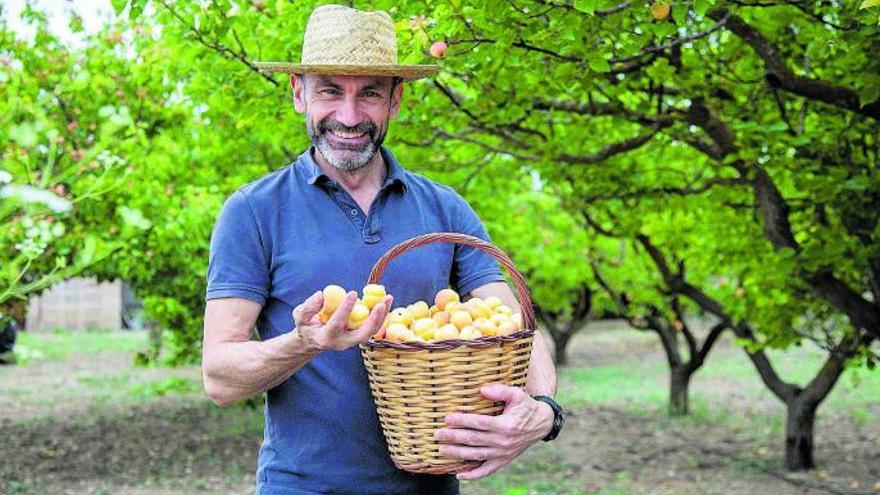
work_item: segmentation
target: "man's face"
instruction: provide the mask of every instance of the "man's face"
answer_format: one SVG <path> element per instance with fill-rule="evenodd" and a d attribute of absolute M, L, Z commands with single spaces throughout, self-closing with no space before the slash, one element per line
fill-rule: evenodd
<path fill-rule="evenodd" d="M 313 144 L 330 164 L 339 169 L 349 171 L 363 167 L 371 161 L 385 138 L 389 120 L 398 114 L 402 87 L 399 83 L 394 88 L 390 77 L 305 75 L 291 78 L 294 95 L 294 104 L 297 112 L 305 114 L 308 134 Z"/>

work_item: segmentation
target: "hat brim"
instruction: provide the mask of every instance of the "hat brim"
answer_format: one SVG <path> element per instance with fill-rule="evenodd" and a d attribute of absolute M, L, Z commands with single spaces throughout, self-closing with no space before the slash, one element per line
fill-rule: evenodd
<path fill-rule="evenodd" d="M 367 75 L 399 77 L 406 81 L 412 81 L 432 75 L 439 71 L 440 67 L 436 65 L 341 65 L 337 64 L 331 65 L 299 64 L 280 62 L 254 62 L 253 65 L 262 72 L 279 72 L 291 74 L 302 74 L 306 73 L 313 74 L 336 75 Z"/>

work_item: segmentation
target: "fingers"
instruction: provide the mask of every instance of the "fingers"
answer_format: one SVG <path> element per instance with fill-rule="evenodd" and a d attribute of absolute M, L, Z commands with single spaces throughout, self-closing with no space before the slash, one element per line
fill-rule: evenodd
<path fill-rule="evenodd" d="M 495 432 L 491 432 L 462 428 L 440 428 L 435 433 L 435 438 L 441 442 L 447 444 L 455 444 L 463 446 L 478 447 L 495 447 L 502 448 L 506 446 L 506 442 L 505 438 Z"/>
<path fill-rule="evenodd" d="M 467 428 L 486 431 L 501 431 L 501 416 L 491 416 L 479 414 L 463 413 L 454 413 L 446 416 L 445 421 L 448 426 L 459 428 Z"/>
<path fill-rule="evenodd" d="M 479 392 L 486 398 L 493 401 L 501 401 L 508 403 L 516 401 L 525 398 L 525 394 L 522 389 L 512 386 L 495 383 L 482 386 Z"/>
<path fill-rule="evenodd" d="M 323 304 L 323 295 L 321 291 L 317 291 L 308 298 L 301 304 L 296 307 L 293 311 L 293 318 L 296 326 L 298 327 L 304 323 L 308 323 L 320 310 Z"/>
<path fill-rule="evenodd" d="M 357 293 L 350 290 L 342 300 L 339 306 L 332 315 L 325 325 L 325 328 L 332 329 L 342 332 L 347 331 L 347 323 L 352 309 L 357 299 Z"/>
<path fill-rule="evenodd" d="M 489 475 L 497 471 L 507 464 L 507 461 L 500 459 L 492 459 L 483 463 L 476 468 L 470 471 L 457 474 L 457 479 L 462 480 L 475 480 Z"/>
<path fill-rule="evenodd" d="M 440 444 L 439 451 L 442 455 L 464 460 L 484 461 L 498 457 L 500 453 L 497 449 L 486 447 L 476 447 L 460 445 L 454 445 Z"/>

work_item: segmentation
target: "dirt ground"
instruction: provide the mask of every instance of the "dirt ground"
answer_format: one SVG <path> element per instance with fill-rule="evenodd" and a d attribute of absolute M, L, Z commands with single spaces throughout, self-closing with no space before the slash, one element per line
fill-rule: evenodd
<path fill-rule="evenodd" d="M 85 357 L 73 356 L 61 361 L 0 368 L 0 494 L 130 494 L 134 495 L 253 494 L 255 454 L 262 435 L 260 410 L 215 408 L 196 390 L 120 402 L 85 382 L 113 384 L 112 377 L 127 376 L 126 380 L 156 380 L 170 375 L 198 381 L 198 369 L 134 369 L 128 355 L 111 353 Z M 661 414 L 641 413 L 620 405 L 598 404 L 570 410 L 564 434 L 556 443 L 537 445 L 498 475 L 485 480 L 463 483 L 463 495 L 555 494 L 648 495 L 746 494 L 751 495 L 874 494 L 880 471 L 880 406 L 869 411 L 873 420 L 860 422 L 846 415 L 822 415 L 817 423 L 816 456 L 820 470 L 794 476 L 781 471 L 780 439 L 766 434 L 762 424 L 749 424 L 749 415 L 762 411 L 779 411 L 773 400 L 739 393 L 735 384 L 716 378 L 700 381 L 700 387 L 722 389 L 729 402 L 719 404 L 742 416 L 742 422 L 721 427 L 709 421 L 671 421 Z M 571 345 L 572 366 L 635 363 L 663 358 L 658 343 L 644 339 L 609 346 L 609 330 L 599 329 L 574 340 Z M 741 352 L 726 342 L 717 352 Z"/>

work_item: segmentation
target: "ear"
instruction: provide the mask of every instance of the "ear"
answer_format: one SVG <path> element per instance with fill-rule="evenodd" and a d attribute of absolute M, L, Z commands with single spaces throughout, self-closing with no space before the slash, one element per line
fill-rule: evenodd
<path fill-rule="evenodd" d="M 404 83 L 400 81 L 396 86 L 392 92 L 391 97 L 391 105 L 389 114 L 391 118 L 396 118 L 399 112 L 400 106 L 402 100 L 402 96 Z"/>
<path fill-rule="evenodd" d="M 297 113 L 305 113 L 306 108 L 305 93 L 305 85 L 302 75 L 291 74 L 290 79 L 290 85 L 292 90 L 294 107 Z"/>

